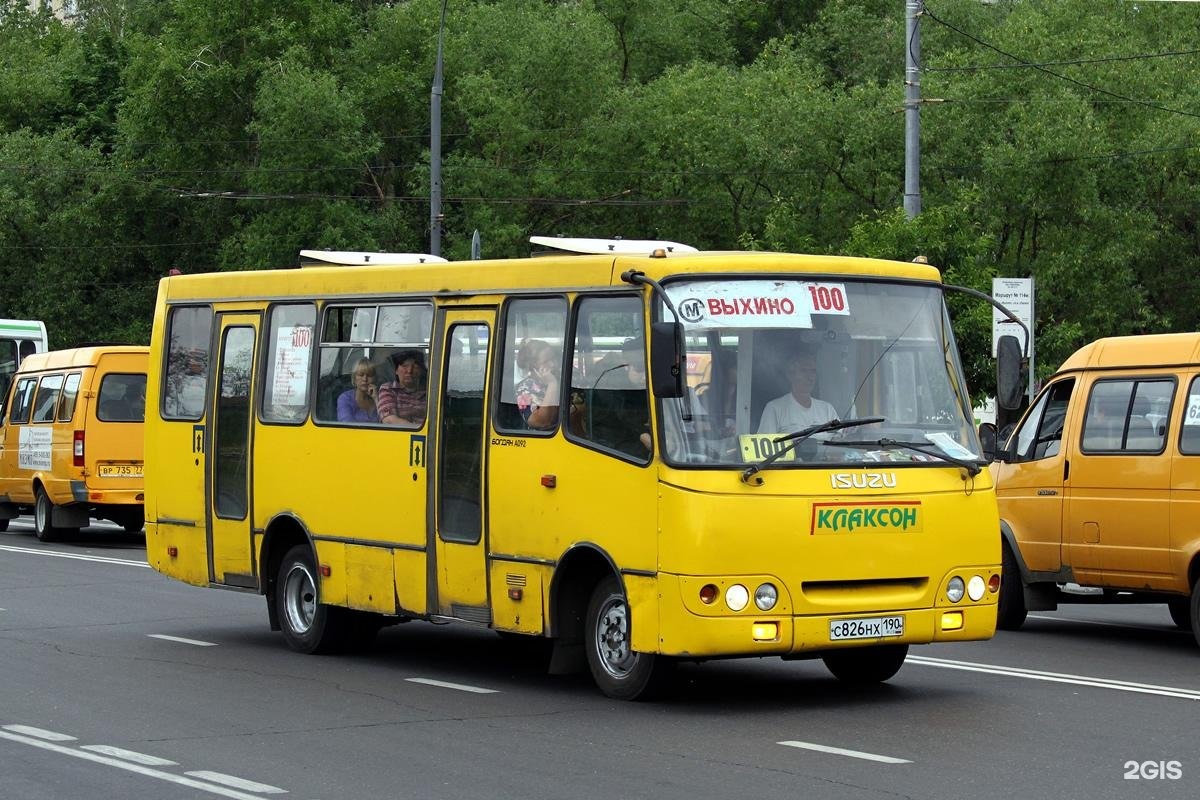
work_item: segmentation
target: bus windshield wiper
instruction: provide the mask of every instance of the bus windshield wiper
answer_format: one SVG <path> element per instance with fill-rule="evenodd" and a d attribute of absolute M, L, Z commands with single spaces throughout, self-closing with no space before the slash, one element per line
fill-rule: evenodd
<path fill-rule="evenodd" d="M 853 441 L 836 441 L 826 442 L 827 445 L 842 447 L 859 447 L 874 446 L 889 448 L 905 449 L 931 456 L 937 459 L 964 468 L 972 478 L 981 472 L 982 468 L 977 462 L 949 455 L 935 445 L 925 446 L 914 443 L 885 437 L 875 440 Z"/>
<path fill-rule="evenodd" d="M 877 423 L 884 422 L 886 418 L 878 417 L 869 417 L 843 420 L 834 419 L 823 423 L 805 428 L 799 431 L 778 437 L 772 440 L 775 443 L 792 442 L 786 447 L 780 448 L 760 462 L 749 466 L 741 475 L 741 480 L 749 485 L 759 472 L 770 466 L 784 455 L 791 452 L 804 440 L 816 434 Z M 762 478 L 760 477 L 753 481 L 753 485 L 762 485 Z"/>

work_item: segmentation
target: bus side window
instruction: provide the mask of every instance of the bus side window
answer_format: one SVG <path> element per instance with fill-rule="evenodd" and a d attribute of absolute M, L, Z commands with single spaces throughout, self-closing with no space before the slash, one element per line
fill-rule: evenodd
<path fill-rule="evenodd" d="M 649 460 L 652 444 L 650 435 L 648 392 L 646 386 L 646 361 L 641 298 L 600 297 L 583 299 L 577 304 L 574 349 L 572 360 L 571 391 L 583 398 L 579 411 L 581 427 L 571 438 L 643 463 Z"/>
<path fill-rule="evenodd" d="M 505 310 L 504 335 L 499 368 L 498 399 L 494 414 L 494 425 L 499 432 L 519 432 L 522 436 L 539 431 L 551 432 L 559 427 L 548 422 L 542 425 L 530 423 L 533 404 L 549 406 L 562 404 L 561 382 L 555 397 L 545 396 L 544 364 L 556 359 L 558 375 L 562 374 L 562 350 L 565 337 L 567 306 L 563 298 L 516 299 L 508 303 Z"/>

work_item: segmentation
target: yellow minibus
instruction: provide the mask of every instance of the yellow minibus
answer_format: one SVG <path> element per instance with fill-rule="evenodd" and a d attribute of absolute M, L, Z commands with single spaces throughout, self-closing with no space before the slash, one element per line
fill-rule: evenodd
<path fill-rule="evenodd" d="M 13 379 L 0 411 L 0 531 L 8 528 L 8 521 L 23 511 L 32 510 L 36 535 L 45 542 L 56 538 L 68 531 L 86 526 L 92 518 L 112 520 L 132 533 L 143 528 L 143 426 L 148 348 L 143 346 L 95 346 L 27 355 Z"/>
<path fill-rule="evenodd" d="M 936 269 L 929 265 L 858 258 L 749 252 L 698 253 L 664 244 L 635 253 L 627 241 L 602 254 L 446 263 L 391 263 L 385 254 L 353 258 L 355 265 L 171 276 L 160 283 L 151 344 L 146 440 L 147 556 L 154 569 L 188 583 L 264 594 L 270 623 L 299 652 L 325 652 L 363 644 L 387 623 L 409 620 L 451 621 L 554 641 L 551 670 L 588 669 L 604 694 L 627 699 L 652 696 L 677 660 L 751 655 L 822 659 L 837 678 L 857 684 L 887 680 L 900 669 L 910 645 L 985 639 L 994 635 L 1000 568 L 996 506 Z"/>
<path fill-rule="evenodd" d="M 1200 640 L 1200 443 L 1200 333 L 1102 338 L 1075 351 L 1046 383 L 991 466 L 998 490 L 1005 576 L 999 602 L 999 625 L 1007 629 L 1020 628 L 1030 610 L 1053 610 L 1059 602 L 1166 602 L 1173 622 Z"/>

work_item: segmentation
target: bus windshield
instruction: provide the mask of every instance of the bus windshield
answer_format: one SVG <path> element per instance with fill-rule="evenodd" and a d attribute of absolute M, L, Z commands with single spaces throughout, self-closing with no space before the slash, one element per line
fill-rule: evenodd
<path fill-rule="evenodd" d="M 687 384 L 685 396 L 660 401 L 665 460 L 679 466 L 744 466 L 764 461 L 783 448 L 789 451 L 771 459 L 771 468 L 844 465 L 848 462 L 885 462 L 916 466 L 945 466 L 955 460 L 981 461 L 963 376 L 941 291 L 932 285 L 879 280 L 838 278 L 817 280 L 744 278 L 733 280 L 675 281 L 665 287 L 684 325 Z M 865 422 L 800 438 L 788 435 L 834 420 L 861 420 Z"/>

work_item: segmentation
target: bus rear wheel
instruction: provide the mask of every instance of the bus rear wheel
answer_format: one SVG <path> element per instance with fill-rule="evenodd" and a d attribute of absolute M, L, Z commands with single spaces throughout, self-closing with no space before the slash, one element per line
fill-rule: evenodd
<path fill-rule="evenodd" d="M 281 630 L 289 647 L 299 652 L 310 654 L 331 652 L 342 648 L 346 631 L 343 609 L 326 605 L 320 602 L 314 557 L 307 545 L 295 545 L 286 553 L 280 565 L 275 584 L 275 596 Z"/>
<path fill-rule="evenodd" d="M 586 655 L 590 671 L 597 686 L 608 697 L 624 700 L 647 700 L 659 694 L 664 687 L 673 665 L 671 659 L 653 654 L 636 652 L 631 647 L 629 607 L 620 582 L 615 576 L 609 576 L 597 585 L 591 596 L 586 617 Z"/>
<path fill-rule="evenodd" d="M 61 533 L 60 529 L 54 526 L 52 522 L 54 505 L 44 490 L 39 486 L 36 490 L 35 498 L 34 519 L 35 534 L 38 540 L 45 542 L 55 541 Z"/>
<path fill-rule="evenodd" d="M 0 519 L 0 532 L 4 532 L 8 530 L 9 524 L 9 519 Z"/>
<path fill-rule="evenodd" d="M 884 682 L 894 676 L 904 663 L 908 650 L 908 645 L 881 645 L 868 647 L 832 651 L 823 657 L 824 664 L 834 676 L 844 683 L 857 686 L 862 686 Z"/>

